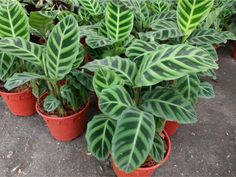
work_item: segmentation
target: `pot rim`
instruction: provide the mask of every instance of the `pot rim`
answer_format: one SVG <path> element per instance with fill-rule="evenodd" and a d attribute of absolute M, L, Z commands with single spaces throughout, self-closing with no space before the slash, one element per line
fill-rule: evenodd
<path fill-rule="evenodd" d="M 47 115 L 40 111 L 38 103 L 38 100 L 36 103 L 35 107 L 37 112 L 40 116 L 45 117 L 49 119 L 56 120 L 63 120 L 72 118 L 86 111 L 89 106 L 90 102 L 89 98 L 87 102 L 87 103 L 80 111 L 68 116 L 63 117 L 53 116 Z M 39 99 L 39 100 L 46 95 L 48 94 L 46 93 L 42 95 Z"/>
<path fill-rule="evenodd" d="M 30 87 L 28 87 L 23 90 L 19 92 L 5 92 L 0 90 L 0 94 L 3 95 L 1 94 L 9 96 L 20 95 L 20 94 L 28 92 L 32 90 L 32 88 Z"/>

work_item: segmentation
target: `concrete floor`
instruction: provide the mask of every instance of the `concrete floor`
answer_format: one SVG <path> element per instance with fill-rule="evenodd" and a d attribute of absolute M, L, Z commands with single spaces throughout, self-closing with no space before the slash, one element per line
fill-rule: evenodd
<path fill-rule="evenodd" d="M 199 116 L 199 122 L 194 125 L 181 126 L 181 127 L 172 139 L 173 148 L 170 158 L 161 168 L 157 170 L 154 176 L 159 177 L 236 177 L 236 95 L 236 62 L 230 56 L 230 49 L 225 49 L 219 52 L 220 60 L 219 59 L 220 66 L 217 83 L 214 83 L 216 91 L 216 98 L 210 101 L 204 100 L 199 101 L 197 112 Z M 114 174 L 110 166 L 109 162 L 100 162 L 87 153 L 85 138 L 81 137 L 69 143 L 61 143 L 56 141 L 50 136 L 47 128 L 43 120 L 37 115 L 27 118 L 21 118 L 12 116 L 0 98 L 0 177 L 14 177 L 18 176 L 35 177 L 112 177 Z"/>

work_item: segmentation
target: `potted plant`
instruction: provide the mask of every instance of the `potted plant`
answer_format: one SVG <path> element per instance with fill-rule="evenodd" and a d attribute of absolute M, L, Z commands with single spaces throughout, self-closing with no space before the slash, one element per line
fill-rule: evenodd
<path fill-rule="evenodd" d="M 54 27 L 48 39 L 46 46 L 33 43 L 21 38 L 8 38 L 0 40 L 0 49 L 23 60 L 27 60 L 42 70 L 41 74 L 25 72 L 21 73 L 17 73 L 7 80 L 5 87 L 9 90 L 17 87 L 32 80 L 34 93 L 39 98 L 36 105 L 36 109 L 46 122 L 53 137 L 61 141 L 69 141 L 79 136 L 84 131 L 86 123 L 86 113 L 88 110 L 88 94 L 89 94 L 87 85 L 90 79 L 89 75 L 74 68 L 78 68 L 83 61 L 83 51 L 79 42 L 79 28 L 77 22 L 73 16 L 67 16 Z M 38 80 L 44 80 L 47 87 L 47 89 L 42 96 L 39 95 Z M 39 86 L 44 86 L 41 82 Z"/>
<path fill-rule="evenodd" d="M 32 115 L 36 112 L 35 107 L 36 98 L 33 96 L 30 84 L 25 84 L 16 88 L 8 90 L 4 87 L 4 84 L 8 78 L 12 76 L 14 73 L 28 71 L 34 69 L 28 63 L 24 61 L 20 61 L 17 56 L 13 56 L 6 52 L 0 50 L 0 63 L 1 67 L 0 78 L 1 82 L 0 93 L 11 112 L 13 114 L 17 116 L 28 116 Z M 8 37 L 14 37 L 12 38 L 21 37 L 25 39 L 25 40 L 29 40 L 30 35 L 29 30 L 28 18 L 25 12 L 20 3 L 16 1 L 12 1 L 8 0 L 7 2 L 0 2 L 0 13 L 1 17 L 0 22 L 1 23 L 0 28 L 0 39 L 4 39 Z"/>
<path fill-rule="evenodd" d="M 214 55 L 207 50 L 201 47 L 185 43 L 181 44 L 174 44 L 158 43 L 152 40 L 148 42 L 136 38 L 126 50 L 125 56 L 109 56 L 103 59 L 94 60 L 82 67 L 96 73 L 93 79 L 93 87 L 99 99 L 99 107 L 102 113 L 91 120 L 88 125 L 86 136 L 89 151 L 98 159 L 102 160 L 107 159 L 110 153 L 114 163 L 113 169 L 118 176 L 149 176 L 163 163 L 163 159 L 167 160 L 169 153 L 168 141 L 162 140 L 169 135 L 162 136 L 163 128 L 167 120 L 185 124 L 190 123 L 195 123 L 197 120 L 195 109 L 195 104 L 196 98 L 200 96 L 198 90 L 193 90 L 195 81 L 194 78 L 198 79 L 197 74 L 213 69 L 217 68 Z M 183 34 L 183 41 L 187 41 L 191 32 L 187 26 L 180 26 Z M 194 16 L 205 16 L 208 10 L 194 14 Z M 210 8 L 211 1 L 205 1 L 206 8 Z M 185 90 L 191 89 L 191 95 L 185 95 Z M 191 77 L 191 85 L 185 84 L 187 79 Z M 127 34 L 129 28 L 124 29 L 119 31 Z M 202 97 L 206 94 L 205 90 L 201 88 Z M 201 89 L 199 80 L 196 89 Z M 111 23 L 110 28 L 115 28 L 115 24 Z M 113 10 L 113 19 L 117 15 Z M 210 88 L 207 83 L 204 88 Z M 198 27 L 196 22 L 192 26 Z M 200 17 L 198 24 L 203 20 Z M 197 97 L 193 94 L 197 92 Z M 180 0 L 179 5 L 183 4 Z"/>

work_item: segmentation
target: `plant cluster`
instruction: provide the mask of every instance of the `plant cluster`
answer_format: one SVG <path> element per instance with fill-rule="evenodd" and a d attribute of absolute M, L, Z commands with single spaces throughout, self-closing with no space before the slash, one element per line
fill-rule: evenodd
<path fill-rule="evenodd" d="M 22 4 L 14 0 L 8 0 L 7 3 L 0 3 L 0 52 L 1 66 L 0 78 L 7 90 L 11 90 L 30 83 L 34 93 L 38 98 L 43 92 L 48 94 L 43 103 L 44 112 L 62 117 L 71 114 L 67 111 L 78 112 L 80 108 L 87 100 L 90 91 L 95 91 L 98 97 L 101 114 L 97 115 L 89 122 L 86 135 L 89 150 L 97 158 L 103 160 L 111 155 L 116 166 L 124 172 L 131 172 L 140 167 L 149 156 L 158 163 L 162 161 L 165 155 L 166 148 L 162 133 L 166 121 L 175 121 L 181 124 L 190 124 L 198 121 L 195 109 L 198 98 L 204 98 L 209 99 L 214 97 L 213 86 L 204 80 L 206 76 L 216 78 L 215 71 L 218 67 L 215 46 L 225 43 L 229 40 L 236 40 L 234 34 L 227 31 L 231 14 L 235 12 L 231 8 L 234 4 L 233 0 L 226 1 L 218 0 L 127 0 L 66 0 L 62 1 L 42 0 L 21 1 Z M 84 53 L 89 53 L 95 60 L 83 65 Z M 31 5 L 36 7 L 31 11 L 26 9 L 29 14 L 22 8 Z M 81 44 L 80 39 L 85 39 L 85 43 Z M 20 61 L 20 65 L 14 64 Z"/>

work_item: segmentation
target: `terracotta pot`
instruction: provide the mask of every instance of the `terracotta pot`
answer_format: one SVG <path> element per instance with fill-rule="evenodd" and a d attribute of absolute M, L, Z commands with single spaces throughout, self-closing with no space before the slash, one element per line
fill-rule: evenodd
<path fill-rule="evenodd" d="M 44 120 L 46 122 L 51 134 L 56 140 L 63 141 L 70 141 L 82 135 L 86 127 L 87 119 L 87 114 L 89 107 L 89 101 L 84 108 L 79 112 L 69 116 L 63 117 L 58 117 L 47 115 L 40 111 L 38 102 L 36 105 L 36 109 L 38 113 Z M 40 101 L 42 100 L 47 96 L 45 95 L 44 95 L 39 99 Z"/>
<path fill-rule="evenodd" d="M 160 168 L 161 165 L 165 162 L 166 162 L 170 155 L 171 147 L 171 142 L 169 137 L 167 133 L 163 130 L 164 135 L 164 139 L 167 145 L 167 151 L 164 158 L 162 162 L 154 166 L 150 167 L 143 168 L 139 168 L 136 170 L 130 173 L 126 173 L 120 170 L 115 166 L 113 162 L 112 161 L 112 166 L 114 171 L 117 176 L 118 177 L 151 177 L 151 176 L 155 171 L 156 169 Z"/>
<path fill-rule="evenodd" d="M 180 124 L 176 122 L 172 121 L 166 121 L 164 128 L 164 129 L 170 137 L 174 135 L 179 127 L 180 127 Z"/>
<path fill-rule="evenodd" d="M 31 87 L 16 93 L 11 93 L 0 91 L 0 93 L 3 99 L 7 105 L 11 113 L 16 116 L 30 116 L 36 113 L 35 107 L 36 99 L 32 93 Z"/>

